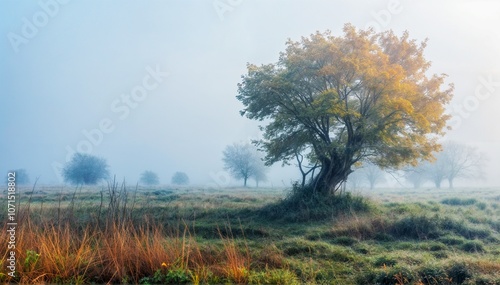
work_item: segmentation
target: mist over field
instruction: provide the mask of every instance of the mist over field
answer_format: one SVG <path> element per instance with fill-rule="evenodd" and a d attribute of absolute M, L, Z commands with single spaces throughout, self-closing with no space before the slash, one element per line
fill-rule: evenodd
<path fill-rule="evenodd" d="M 41 184 L 61 184 L 60 170 L 75 151 L 86 152 L 106 159 L 112 174 L 135 185 L 144 170 L 157 172 L 162 184 L 168 184 L 175 171 L 188 173 L 191 185 L 224 186 L 242 185 L 242 181 L 232 178 L 223 170 L 222 153 L 226 145 L 260 138 L 259 123 L 240 116 L 243 105 L 236 99 L 237 87 L 248 63 L 259 65 L 277 62 L 288 38 L 296 41 L 317 31 L 331 30 L 333 35 L 341 35 L 343 24 L 349 22 L 359 28 L 373 27 L 377 31 L 392 29 L 398 36 L 407 30 L 412 38 L 422 41 L 428 39 L 425 57 L 433 63 L 429 73 L 448 73 L 447 83 L 455 84 L 454 98 L 447 108 L 452 118 L 448 123 L 452 128 L 442 140 L 452 140 L 475 147 L 486 154 L 485 178 L 480 180 L 457 180 L 456 186 L 500 186 L 500 131 L 498 127 L 500 99 L 500 3 L 493 1 L 396 1 L 267 1 L 263 0 L 155 1 L 146 2 L 132 1 L 2 1 L 0 5 L 0 53 L 2 60 L 0 71 L 1 116 L 0 171 L 5 174 L 10 170 L 24 168 L 28 171 L 32 182 L 38 177 Z M 287 187 L 301 175 L 294 165 L 283 167 L 277 162 L 269 171 L 266 186 Z M 385 181 L 386 185 L 400 187 L 398 181 Z"/>

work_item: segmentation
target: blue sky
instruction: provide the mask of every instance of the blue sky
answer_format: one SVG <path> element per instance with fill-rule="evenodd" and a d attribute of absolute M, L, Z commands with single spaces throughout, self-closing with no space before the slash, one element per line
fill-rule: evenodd
<path fill-rule="evenodd" d="M 288 38 L 297 40 L 316 31 L 331 30 L 339 35 L 344 23 L 349 22 L 360 28 L 375 24 L 381 29 L 392 29 L 398 33 L 408 29 L 411 37 L 420 40 L 429 39 L 426 55 L 433 63 L 432 72 L 449 74 L 449 82 L 454 82 L 456 87 L 455 97 L 450 111 L 458 116 L 461 124 L 449 134 L 448 138 L 479 146 L 490 158 L 487 185 L 500 185 L 498 174 L 500 167 L 498 115 L 500 84 L 483 87 L 485 81 L 500 82 L 500 17 L 500 4 L 495 1 L 395 1 L 268 1 L 264 0 L 146 1 L 59 1 L 54 0 L 26 1 L 0 0 L 0 60 L 1 119 L 0 170 L 5 173 L 9 169 L 25 167 L 33 178 L 39 175 L 42 183 L 59 183 L 58 177 L 53 168 L 54 164 L 65 162 L 68 150 L 91 145 L 93 154 L 107 158 L 112 172 L 134 184 L 142 171 L 149 169 L 158 173 L 162 182 L 168 183 L 174 171 L 186 171 L 196 184 L 216 183 L 222 171 L 221 153 L 225 145 L 258 137 L 257 123 L 241 117 L 237 112 L 243 107 L 235 98 L 237 86 L 248 62 L 257 64 L 276 62 Z M 288 185 L 297 173 L 294 169 L 282 169 L 278 164 L 271 172 L 273 185 Z M 133 92 L 144 91 L 144 79 L 152 88 L 128 104 Z M 489 89 L 492 96 L 473 99 L 476 91 Z M 103 137 L 95 135 L 103 121 L 108 133 L 101 132 Z M 169 74 L 157 81 L 151 76 L 151 69 L 158 74 Z"/>

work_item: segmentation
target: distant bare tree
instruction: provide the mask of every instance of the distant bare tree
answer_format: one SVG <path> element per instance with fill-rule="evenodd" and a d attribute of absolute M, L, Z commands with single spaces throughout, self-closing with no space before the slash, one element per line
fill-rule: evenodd
<path fill-rule="evenodd" d="M 432 162 L 425 162 L 422 166 L 424 170 L 425 176 L 429 179 L 434 183 L 436 188 L 441 188 L 441 184 L 444 179 L 446 179 L 448 169 L 446 163 L 445 164 L 444 153 L 440 152 L 435 155 L 436 160 Z"/>
<path fill-rule="evenodd" d="M 142 184 L 149 185 L 158 185 L 159 183 L 159 178 L 157 174 L 155 172 L 147 170 L 148 171 L 145 171 L 141 174 L 140 181 Z"/>
<path fill-rule="evenodd" d="M 455 142 L 449 142 L 444 145 L 444 147 L 441 158 L 446 168 L 446 178 L 449 183 L 449 187 L 453 188 L 454 184 L 453 183 L 456 178 L 480 178 L 483 174 L 483 168 L 485 161 L 484 155 L 480 153 L 476 147 L 469 146 Z"/>
<path fill-rule="evenodd" d="M 254 179 L 256 183 L 256 186 L 258 189 L 260 181 L 261 182 L 266 182 L 267 180 L 267 176 L 266 174 L 267 170 L 267 166 L 266 168 L 263 162 L 261 163 L 256 163 L 256 168 L 254 173 L 252 176 Z"/>
<path fill-rule="evenodd" d="M 360 169 L 354 169 L 353 173 L 350 174 L 347 179 L 346 184 L 347 182 L 347 187 L 352 190 L 358 190 L 361 188 L 363 180 L 364 180 L 363 174 L 359 171 L 356 171 Z"/>
<path fill-rule="evenodd" d="M 368 182 L 370 189 L 374 189 L 375 185 L 380 182 L 385 180 L 384 175 L 385 173 L 381 168 L 374 164 L 370 162 L 366 162 L 357 170 L 359 171 L 361 176 Z"/>
<path fill-rule="evenodd" d="M 483 169 L 485 158 L 478 150 L 477 148 L 451 141 L 443 144 L 443 148 L 442 151 L 435 154 L 435 161 L 431 162 L 426 162 L 410 170 L 416 173 L 408 173 L 408 179 L 412 179 L 412 174 L 414 179 L 418 178 L 418 174 L 422 174 L 422 177 L 429 179 L 434 183 L 436 188 L 441 188 L 441 184 L 443 180 L 448 180 L 450 189 L 454 187 L 454 180 L 457 178 L 480 178 L 483 174 Z"/>
<path fill-rule="evenodd" d="M 403 169 L 403 175 L 404 179 L 412 184 L 415 189 L 421 187 L 424 182 L 428 179 L 427 176 L 426 169 L 425 167 L 426 163 L 424 163 L 419 165 Z"/>
<path fill-rule="evenodd" d="M 256 148 L 249 144 L 238 144 L 236 143 L 232 145 L 228 145 L 223 152 L 224 169 L 230 172 L 233 177 L 237 179 L 243 179 L 245 188 L 247 185 L 247 180 L 252 177 L 258 180 L 262 180 L 263 176 L 265 176 L 265 166 Z"/>

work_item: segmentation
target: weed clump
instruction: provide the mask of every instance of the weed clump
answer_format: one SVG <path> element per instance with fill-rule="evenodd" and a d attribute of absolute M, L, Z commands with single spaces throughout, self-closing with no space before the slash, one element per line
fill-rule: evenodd
<path fill-rule="evenodd" d="M 462 237 L 460 237 L 453 235 L 445 235 L 447 236 L 443 236 L 437 239 L 438 241 L 443 243 L 443 244 L 451 246 L 458 245 L 462 245 L 465 241 L 466 240 Z"/>
<path fill-rule="evenodd" d="M 484 245 L 483 243 L 477 240 L 471 240 L 473 241 L 468 241 L 461 245 L 461 249 L 467 252 L 474 253 L 478 253 L 485 252 Z"/>
<path fill-rule="evenodd" d="M 354 238 L 347 236 L 339 236 L 341 237 L 334 238 L 331 242 L 334 244 L 346 246 L 351 246 L 359 242 Z"/>
<path fill-rule="evenodd" d="M 385 267 L 379 269 L 371 270 L 361 275 L 356 278 L 356 284 L 362 285 L 371 284 L 389 285 L 400 284 L 413 284 L 413 282 L 417 281 L 418 277 L 411 269 L 403 266 L 399 266 L 389 267 L 385 266 Z"/>
<path fill-rule="evenodd" d="M 397 260 L 394 258 L 392 257 L 383 256 L 376 258 L 374 262 L 373 263 L 374 266 L 379 267 L 390 266 L 394 266 L 397 264 Z"/>
<path fill-rule="evenodd" d="M 439 222 L 436 218 L 431 218 L 427 216 L 423 215 L 418 216 L 414 215 L 411 215 L 395 222 L 392 226 L 389 231 L 394 237 L 410 238 L 419 239 L 424 239 L 435 238 L 440 235 Z"/>
<path fill-rule="evenodd" d="M 450 279 L 449 279 L 445 269 L 440 266 L 432 264 L 431 264 L 421 267 L 418 271 L 418 276 L 422 284 L 431 285 L 449 284 Z"/>
<path fill-rule="evenodd" d="M 267 270 L 264 272 L 257 272 L 250 274 L 249 279 L 249 284 L 267 284 L 286 285 L 290 284 L 291 285 L 297 285 L 301 284 L 298 279 L 296 275 L 292 272 L 286 269 L 273 269 L 271 270 Z"/>
<path fill-rule="evenodd" d="M 455 284 L 464 284 L 464 282 L 473 276 L 473 273 L 468 265 L 463 262 L 452 262 L 454 263 L 450 264 L 446 270 L 447 275 L 450 280 Z"/>
<path fill-rule="evenodd" d="M 467 206 L 472 205 L 478 202 L 477 199 L 473 198 L 466 199 L 454 198 L 446 198 L 448 199 L 444 199 L 440 202 L 443 204 L 455 206 Z"/>
<path fill-rule="evenodd" d="M 263 218 L 274 219 L 280 219 L 289 222 L 294 222 L 319 221 L 333 218 L 340 215 L 347 215 L 355 213 L 362 213 L 369 212 L 373 207 L 364 197 L 352 195 L 351 193 L 339 193 L 334 195 L 322 196 L 315 195 L 311 185 L 302 187 L 295 184 L 287 197 L 277 203 L 268 205 L 261 209 L 260 214 Z"/>

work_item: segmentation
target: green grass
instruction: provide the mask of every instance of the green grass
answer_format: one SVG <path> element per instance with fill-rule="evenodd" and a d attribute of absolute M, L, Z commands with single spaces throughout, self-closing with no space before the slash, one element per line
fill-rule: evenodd
<path fill-rule="evenodd" d="M 76 232 L 83 232 L 90 227 L 105 229 L 110 220 L 125 220 L 145 231 L 151 230 L 144 225 L 161 225 L 163 233 L 176 233 L 185 228 L 196 243 L 200 254 L 199 260 L 210 260 L 210 267 L 176 268 L 162 269 L 159 263 L 155 271 L 136 272 L 136 281 L 145 284 L 162 283 L 197 283 L 234 283 L 238 280 L 253 284 L 500 284 L 500 201 L 497 189 L 462 189 L 460 194 L 449 190 L 399 189 L 373 190 L 369 198 L 349 193 L 316 203 L 304 201 L 279 189 L 256 189 L 252 188 L 212 189 L 181 187 L 127 188 L 113 196 L 101 188 L 84 188 L 77 191 L 73 188 L 43 187 L 28 195 L 29 189 L 20 189 L 20 213 L 26 216 L 29 204 L 29 220 L 31 224 L 68 225 Z M 0 281 L 5 281 L 5 266 L 1 266 Z M 116 282 L 124 282 L 131 278 L 124 275 Z M 84 276 L 82 280 L 91 281 L 95 276 Z M 0 213 L 0 219 L 6 220 L 6 211 Z M 97 270 L 87 270 L 85 274 L 96 274 Z M 134 273 L 129 267 L 125 272 Z M 0 238 L 6 240 L 3 232 Z"/>

